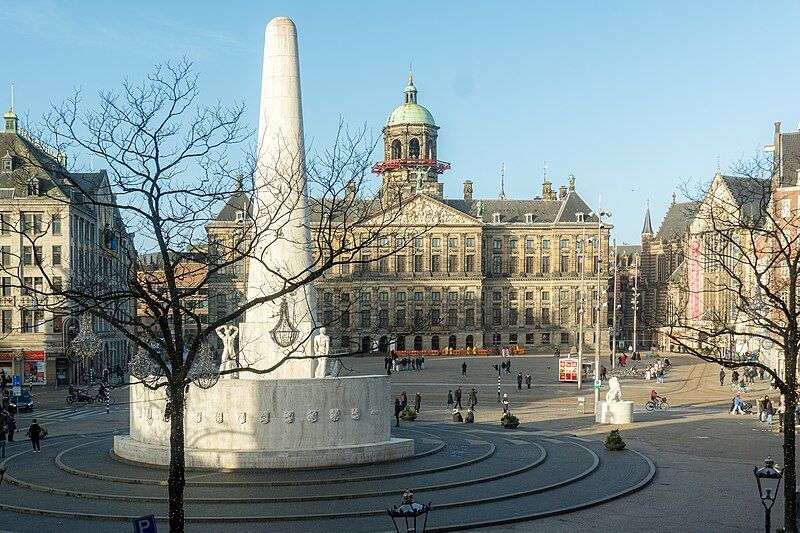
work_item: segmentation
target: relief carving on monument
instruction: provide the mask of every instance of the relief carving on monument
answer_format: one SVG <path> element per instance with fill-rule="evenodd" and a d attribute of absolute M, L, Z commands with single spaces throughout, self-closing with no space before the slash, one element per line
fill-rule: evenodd
<path fill-rule="evenodd" d="M 201 423 L 203 418 L 202 413 L 201 411 L 196 411 L 194 415 L 194 419 L 195 423 Z"/>
<path fill-rule="evenodd" d="M 266 411 L 264 411 L 260 413 L 259 419 L 260 423 L 265 424 L 269 423 L 270 421 L 270 413 Z"/>
<path fill-rule="evenodd" d="M 307 420 L 310 422 L 314 423 L 318 421 L 318 411 L 316 410 L 309 410 L 307 413 Z"/>
<path fill-rule="evenodd" d="M 245 424 L 247 419 L 246 412 L 237 412 L 237 420 L 239 424 Z"/>
<path fill-rule="evenodd" d="M 214 414 L 214 418 L 216 423 L 219 424 L 223 423 L 224 417 L 222 412 L 215 412 Z"/>
<path fill-rule="evenodd" d="M 146 414 L 146 418 L 151 421 L 153 420 L 153 410 L 150 406 L 149 408 L 148 406 Z"/>
<path fill-rule="evenodd" d="M 340 421 L 340 417 L 341 413 L 340 409 L 331 409 L 329 415 L 330 420 L 334 422 Z"/>
<path fill-rule="evenodd" d="M 361 415 L 360 411 L 361 410 L 357 408 L 353 408 L 351 411 L 351 418 L 354 420 L 359 420 Z"/>
<path fill-rule="evenodd" d="M 293 411 L 285 411 L 283 416 L 284 420 L 285 423 L 290 424 L 294 422 L 294 416 L 295 416 Z"/>
<path fill-rule="evenodd" d="M 373 416 L 377 416 L 380 415 L 380 411 L 375 409 L 374 409 L 369 413 Z"/>

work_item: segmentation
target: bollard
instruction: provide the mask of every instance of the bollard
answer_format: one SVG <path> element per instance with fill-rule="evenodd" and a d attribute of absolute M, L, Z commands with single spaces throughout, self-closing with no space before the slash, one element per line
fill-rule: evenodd
<path fill-rule="evenodd" d="M 585 406 L 586 402 L 585 400 L 585 396 L 582 396 L 578 397 L 578 407 L 577 412 L 581 414 L 585 414 Z"/>

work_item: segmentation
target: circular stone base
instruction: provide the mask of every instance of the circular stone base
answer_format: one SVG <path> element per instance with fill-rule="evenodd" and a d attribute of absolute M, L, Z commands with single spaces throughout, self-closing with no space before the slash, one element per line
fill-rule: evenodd
<path fill-rule="evenodd" d="M 370 444 L 310 449 L 284 450 L 241 450 L 185 449 L 186 468 L 211 469 L 288 469 L 334 467 L 350 464 L 369 464 L 396 460 L 409 457 L 414 455 L 414 442 L 410 439 L 392 438 L 390 441 Z M 135 440 L 128 436 L 115 436 L 114 441 L 114 454 L 127 461 L 149 465 L 168 466 L 170 459 L 170 449 L 166 446 L 143 443 Z"/>
<path fill-rule="evenodd" d="M 596 405 L 596 422 L 603 424 L 628 424 L 633 423 L 634 413 L 634 402 L 630 401 L 610 402 L 602 401 L 598 401 Z"/>

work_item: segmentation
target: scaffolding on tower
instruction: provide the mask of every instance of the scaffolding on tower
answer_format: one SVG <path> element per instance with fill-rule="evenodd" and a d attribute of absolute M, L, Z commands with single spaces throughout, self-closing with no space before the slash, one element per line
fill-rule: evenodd
<path fill-rule="evenodd" d="M 377 162 L 373 165 L 371 169 L 374 174 L 382 174 L 388 171 L 404 168 L 422 168 L 436 171 L 439 175 L 451 168 L 450 163 L 433 159 L 402 158 Z"/>

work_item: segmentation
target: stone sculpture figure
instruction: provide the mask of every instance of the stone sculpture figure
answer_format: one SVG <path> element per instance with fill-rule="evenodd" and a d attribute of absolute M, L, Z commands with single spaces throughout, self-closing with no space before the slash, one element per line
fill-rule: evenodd
<path fill-rule="evenodd" d="M 237 367 L 235 350 L 233 344 L 234 340 L 237 336 L 239 331 L 237 327 L 228 325 L 222 325 L 215 330 L 217 334 L 223 343 L 223 351 L 221 359 L 220 371 L 230 370 Z M 238 373 L 230 374 L 224 376 L 231 379 L 238 379 Z"/>
<path fill-rule="evenodd" d="M 321 378 L 328 374 L 330 362 L 328 356 L 330 352 L 330 339 L 326 332 L 326 328 L 321 327 L 318 334 L 314 339 L 314 355 L 318 358 L 312 360 L 312 377 Z"/>
<path fill-rule="evenodd" d="M 622 402 L 621 387 L 619 381 L 617 377 L 611 377 L 609 380 L 609 390 L 606 394 L 606 401 L 610 403 Z"/>

